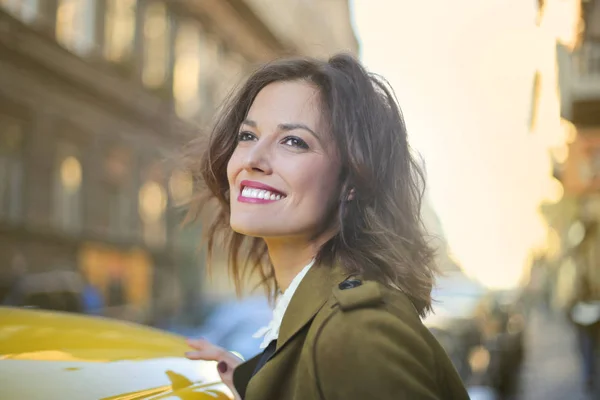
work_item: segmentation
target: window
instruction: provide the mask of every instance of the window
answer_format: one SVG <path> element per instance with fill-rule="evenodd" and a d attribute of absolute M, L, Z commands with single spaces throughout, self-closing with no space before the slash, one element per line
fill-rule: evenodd
<path fill-rule="evenodd" d="M 80 55 L 86 55 L 90 54 L 96 44 L 96 26 L 95 22 L 96 14 L 96 0 L 58 0 L 56 27 L 56 37 L 59 43 L 68 49 Z"/>
<path fill-rule="evenodd" d="M 148 5 L 145 13 L 144 22 L 144 52 L 142 78 L 144 85 L 151 89 L 158 89 L 165 86 L 167 78 L 168 60 L 168 17 L 166 7 L 162 2 L 153 2 Z"/>
<path fill-rule="evenodd" d="M 159 164 L 153 164 L 145 172 L 139 192 L 138 197 L 138 209 L 142 225 L 142 237 L 144 242 L 151 247 L 163 247 L 166 243 L 166 217 L 165 213 L 167 205 L 167 193 L 163 182 L 164 178 L 163 171 Z"/>
<path fill-rule="evenodd" d="M 242 57 L 232 51 L 223 43 L 221 43 L 218 59 L 219 67 L 218 85 L 216 95 L 218 102 L 221 102 L 232 90 L 239 82 L 242 76 L 243 66 L 244 68 Z"/>
<path fill-rule="evenodd" d="M 73 143 L 65 142 L 59 142 L 57 149 L 55 162 L 54 185 L 54 197 L 53 205 L 55 224 L 60 229 L 70 233 L 77 233 L 81 227 L 81 217 L 82 207 L 81 203 L 82 169 L 79 149 Z"/>
<path fill-rule="evenodd" d="M 20 120 L 4 115 L 0 115 L 0 219 L 7 220 L 13 222 L 17 221 L 21 215 L 23 172 L 22 147 L 23 145 L 23 124 Z"/>
<path fill-rule="evenodd" d="M 106 0 L 105 12 L 104 55 L 107 60 L 116 63 L 123 63 L 130 60 L 133 52 L 134 44 L 137 0 Z"/>
<path fill-rule="evenodd" d="M 218 95 L 219 65 L 219 44 L 216 38 L 211 35 L 205 34 L 202 38 L 201 44 L 200 71 L 200 90 L 202 110 L 201 111 L 203 118 L 210 119 L 214 111 L 215 106 L 219 100 Z"/>
<path fill-rule="evenodd" d="M 585 22 L 585 31 L 586 39 L 589 39 L 591 41 L 596 41 L 600 40 L 600 2 L 596 1 L 588 1 L 582 3 L 585 8 L 584 14 Z"/>
<path fill-rule="evenodd" d="M 537 126 L 539 114 L 541 78 L 539 71 L 536 71 L 534 77 L 532 86 L 531 105 L 529 120 L 529 128 L 530 132 L 534 132 Z"/>
<path fill-rule="evenodd" d="M 169 179 L 169 191 L 172 198 L 175 206 L 182 206 L 187 204 L 191 199 L 193 191 L 193 180 L 191 174 L 185 171 L 179 169 L 174 171 Z"/>
<path fill-rule="evenodd" d="M 16 17 L 24 21 L 29 23 L 34 21 L 38 17 L 39 7 L 39 0 L 0 0 L 0 6 L 5 9 Z"/>
<path fill-rule="evenodd" d="M 108 222 L 107 226 L 109 235 L 119 238 L 123 238 L 131 235 L 132 221 L 131 217 L 133 208 L 131 192 L 132 191 L 131 178 L 131 153 L 126 149 L 119 147 L 115 147 L 110 150 L 106 159 L 106 189 L 108 213 Z"/>
<path fill-rule="evenodd" d="M 172 244 L 174 248 L 180 251 L 185 251 L 185 249 L 194 249 L 196 237 L 195 230 L 199 228 L 197 224 L 194 228 L 189 226 L 182 230 L 181 224 L 189 207 L 190 200 L 192 199 L 194 184 L 192 176 L 189 172 L 181 169 L 176 169 L 171 173 L 168 184 L 169 188 L 170 202 L 174 207 L 169 206 L 168 215 L 168 234 L 170 235 Z"/>
<path fill-rule="evenodd" d="M 194 22 L 188 21 L 184 21 L 178 27 L 175 46 L 175 60 L 173 89 L 176 111 L 179 116 L 183 118 L 193 118 L 197 116 L 200 109 L 200 62 L 202 55 L 200 54 L 201 44 L 200 29 Z"/>
<path fill-rule="evenodd" d="M 589 162 L 593 181 L 594 180 L 599 180 L 600 176 L 600 148 L 592 148 L 589 152 Z"/>

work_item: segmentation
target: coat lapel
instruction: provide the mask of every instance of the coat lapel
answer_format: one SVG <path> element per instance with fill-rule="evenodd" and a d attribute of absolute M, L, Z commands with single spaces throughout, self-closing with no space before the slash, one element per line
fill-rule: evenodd
<path fill-rule="evenodd" d="M 333 286 L 344 279 L 343 273 L 337 268 L 326 265 L 319 264 L 313 265 L 301 282 L 293 296 L 285 312 L 279 332 L 276 350 L 274 356 L 288 343 L 293 336 L 312 320 L 312 319 L 323 306 L 331 295 Z"/>
<path fill-rule="evenodd" d="M 349 274 L 343 273 L 341 269 L 327 265 L 315 264 L 308 272 L 296 290 L 286 310 L 278 336 L 276 349 L 270 361 L 253 377 L 251 377 L 260 355 L 237 367 L 234 373 L 234 383 L 240 394 L 246 393 L 251 378 L 252 392 L 255 398 L 260 398 L 273 388 L 273 379 L 277 380 L 272 373 L 283 372 L 286 368 L 276 368 L 279 360 L 278 356 L 302 328 L 309 324 L 331 295 L 333 286 L 344 280 Z"/>
<path fill-rule="evenodd" d="M 261 354 L 258 355 L 249 360 L 246 361 L 235 368 L 233 375 L 233 382 L 236 389 L 241 398 L 244 399 L 246 395 L 246 391 L 248 383 L 251 378 L 254 371 L 260 359 Z"/>

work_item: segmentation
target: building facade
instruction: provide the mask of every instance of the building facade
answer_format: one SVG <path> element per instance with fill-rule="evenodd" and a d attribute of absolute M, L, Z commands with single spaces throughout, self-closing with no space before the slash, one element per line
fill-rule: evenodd
<path fill-rule="evenodd" d="M 600 1 L 594 0 L 583 1 L 579 0 L 562 1 L 548 0 L 539 1 L 540 9 L 538 21 L 541 33 L 548 41 L 548 51 L 541 54 L 546 68 L 540 70 L 536 77 L 532 118 L 532 130 L 541 134 L 550 133 L 552 146 L 548 147 L 553 164 L 553 175 L 561 183 L 562 195 L 558 202 L 543 205 L 542 210 L 549 224 L 548 249 L 544 258 L 548 267 L 548 281 L 552 288 L 555 306 L 565 307 L 584 283 L 596 297 L 600 297 L 600 236 L 596 227 L 600 219 L 600 107 Z"/>
<path fill-rule="evenodd" d="M 358 44 L 350 24 L 347 0 L 278 2 L 251 0 L 0 0 L 0 270 L 12 272 L 20 264 L 30 274 L 63 270 L 80 271 L 90 283 L 100 291 L 114 316 L 155 324 L 186 306 L 192 307 L 200 302 L 203 267 L 197 249 L 200 227 L 180 229 L 181 207 L 190 196 L 193 181 L 171 161 L 183 144 L 202 132 L 220 102 L 235 84 L 259 64 L 279 56 L 296 54 L 323 55 L 338 51 L 358 52 Z"/>

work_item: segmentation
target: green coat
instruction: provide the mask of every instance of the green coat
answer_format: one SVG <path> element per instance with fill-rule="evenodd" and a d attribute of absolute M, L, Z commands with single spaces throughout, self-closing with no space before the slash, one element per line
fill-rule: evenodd
<path fill-rule="evenodd" d="M 280 330 L 275 353 L 256 375 L 250 379 L 258 360 L 258 356 L 238 366 L 234 372 L 234 383 L 243 400 L 363 400 L 367 399 L 452 400 L 468 400 L 468 395 L 454 367 L 443 349 L 422 323 L 414 306 L 405 294 L 372 281 L 346 280 L 350 277 L 337 270 L 316 264 L 307 273 L 294 295 L 287 309 Z"/>

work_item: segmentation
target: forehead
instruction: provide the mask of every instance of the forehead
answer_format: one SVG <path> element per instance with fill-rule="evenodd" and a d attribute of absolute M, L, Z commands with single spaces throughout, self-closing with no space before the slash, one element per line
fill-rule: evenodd
<path fill-rule="evenodd" d="M 251 106 L 248 114 L 248 118 L 259 123 L 297 123 L 302 122 L 314 128 L 317 126 L 321 118 L 321 110 L 318 89 L 314 86 L 307 82 L 301 81 L 292 81 L 290 82 L 278 82 L 272 83 L 266 86 L 259 92 Z"/>

